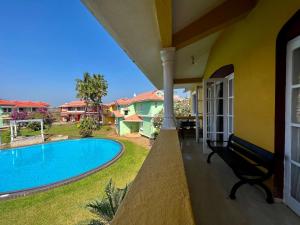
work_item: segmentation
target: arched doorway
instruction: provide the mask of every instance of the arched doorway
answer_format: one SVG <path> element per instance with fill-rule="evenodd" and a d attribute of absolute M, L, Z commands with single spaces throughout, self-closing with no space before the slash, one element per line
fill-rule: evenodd
<path fill-rule="evenodd" d="M 277 160 L 275 166 L 274 189 L 274 194 L 278 197 L 283 197 L 285 202 L 298 213 L 300 213 L 300 195 L 294 193 L 300 192 L 300 120 L 294 120 L 292 115 L 294 115 L 298 110 L 298 105 L 296 101 L 300 96 L 300 81 L 292 81 L 294 76 L 293 71 L 299 67 L 299 73 L 300 71 L 300 10 L 298 10 L 290 20 L 283 26 L 278 35 L 276 45 L 276 69 L 275 104 L 275 152 Z M 297 48 L 297 36 L 298 38 L 299 45 Z M 292 154 L 297 156 L 292 156 Z"/>
<path fill-rule="evenodd" d="M 203 119 L 203 139 L 205 144 L 207 139 L 221 141 L 225 141 L 228 139 L 229 135 L 233 133 L 233 116 L 234 88 L 234 68 L 232 64 L 223 66 L 214 72 L 210 77 L 210 78 L 204 81 L 204 96 Z"/>

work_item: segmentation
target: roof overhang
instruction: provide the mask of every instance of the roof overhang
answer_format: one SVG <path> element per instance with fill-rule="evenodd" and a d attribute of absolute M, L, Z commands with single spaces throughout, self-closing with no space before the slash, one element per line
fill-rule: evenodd
<path fill-rule="evenodd" d="M 163 74 L 160 56 L 160 50 L 165 47 L 176 46 L 176 67 L 174 79 L 175 87 L 186 87 L 193 83 L 200 83 L 203 76 L 211 49 L 221 32 L 227 26 L 245 17 L 256 4 L 256 0 L 178 0 L 124 0 L 120 1 L 114 0 L 82 0 L 87 7 L 97 19 L 106 29 L 154 85 L 159 89 L 163 89 Z"/>

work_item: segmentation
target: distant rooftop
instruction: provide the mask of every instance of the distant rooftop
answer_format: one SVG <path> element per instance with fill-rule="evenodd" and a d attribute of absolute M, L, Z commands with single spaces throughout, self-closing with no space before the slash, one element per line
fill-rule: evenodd
<path fill-rule="evenodd" d="M 15 107 L 34 108 L 41 108 L 48 107 L 49 105 L 48 103 L 44 102 L 27 101 L 8 100 L 6 100 L 0 99 L 0 106 L 10 106 Z"/>

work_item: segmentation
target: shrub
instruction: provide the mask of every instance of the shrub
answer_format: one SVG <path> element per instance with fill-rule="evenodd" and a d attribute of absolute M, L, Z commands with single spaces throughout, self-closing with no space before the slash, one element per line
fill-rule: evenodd
<path fill-rule="evenodd" d="M 97 219 L 93 219 L 87 224 L 92 225 L 103 225 L 110 224 L 113 218 L 117 211 L 117 210 L 125 196 L 128 190 L 128 185 L 124 186 L 126 187 L 122 189 L 116 188 L 114 182 L 113 184 L 112 179 L 110 179 L 109 183 L 106 185 L 105 190 L 105 197 L 100 201 L 96 200 L 87 204 L 86 206 L 89 211 L 94 214 L 99 218 Z"/>
<path fill-rule="evenodd" d="M 39 131 L 41 129 L 41 125 L 40 122 L 31 122 L 27 124 L 27 128 L 28 128 L 34 131 Z"/>
<path fill-rule="evenodd" d="M 97 124 L 95 120 L 91 117 L 87 117 L 83 118 L 80 122 L 79 127 L 79 132 L 82 137 L 88 137 L 92 136 L 93 131 L 97 129 Z"/>
<path fill-rule="evenodd" d="M 54 118 L 52 114 L 45 108 L 40 108 L 35 112 L 31 113 L 28 117 L 31 119 L 43 119 L 43 124 L 44 122 L 45 127 L 49 128 L 51 127 L 54 120 Z M 39 127 L 38 131 L 40 129 Z"/>
<path fill-rule="evenodd" d="M 11 118 L 14 120 L 23 120 L 27 119 L 28 115 L 27 112 L 18 112 L 17 110 L 13 110 L 13 112 L 11 114 Z"/>

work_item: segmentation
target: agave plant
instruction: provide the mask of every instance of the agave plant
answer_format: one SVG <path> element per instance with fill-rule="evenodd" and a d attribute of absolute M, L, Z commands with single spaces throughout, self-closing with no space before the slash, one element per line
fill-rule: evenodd
<path fill-rule="evenodd" d="M 109 225 L 112 220 L 117 210 L 125 196 L 128 190 L 128 185 L 124 186 L 126 187 L 122 189 L 116 188 L 114 183 L 112 182 L 112 178 L 108 183 L 105 188 L 105 197 L 100 201 L 96 200 L 87 204 L 86 206 L 91 213 L 95 214 L 98 218 L 99 219 L 94 219 L 88 222 L 89 225 Z"/>

